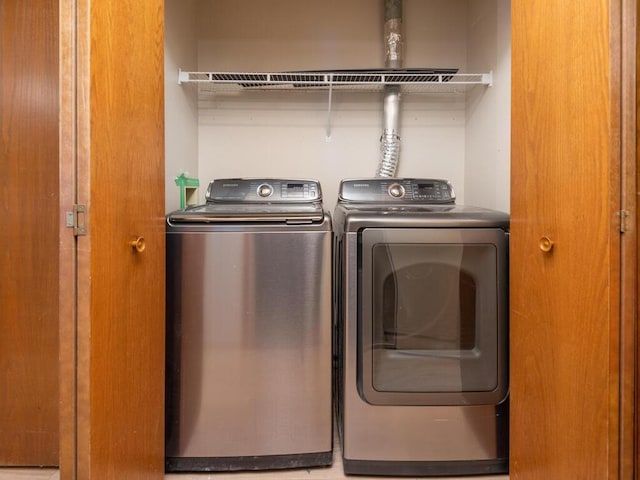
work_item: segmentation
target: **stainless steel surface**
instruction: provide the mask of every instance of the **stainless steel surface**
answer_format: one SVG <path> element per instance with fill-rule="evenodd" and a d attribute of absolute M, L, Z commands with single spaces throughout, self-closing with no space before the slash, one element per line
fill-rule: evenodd
<path fill-rule="evenodd" d="M 347 201 L 339 201 L 334 213 L 335 259 L 337 289 L 336 314 L 337 349 L 341 356 L 336 381 L 338 422 L 345 465 L 361 468 L 369 462 L 383 464 L 387 475 L 397 473 L 391 465 L 399 464 L 398 473 L 406 465 L 414 465 L 418 462 L 447 464 L 440 468 L 449 468 L 448 462 L 475 462 L 479 465 L 506 465 L 508 456 L 508 398 L 501 402 L 508 391 L 507 378 L 507 264 L 508 214 L 476 207 L 430 204 L 413 200 L 404 181 L 397 182 L 407 189 L 405 197 L 395 200 L 386 190 L 391 186 L 367 185 L 367 181 L 353 180 L 346 194 Z M 500 386 L 486 398 L 480 398 L 473 393 L 467 397 L 432 399 L 424 392 L 392 392 L 379 403 L 365 400 L 367 394 L 362 386 L 363 372 L 373 357 L 362 359 L 363 351 L 367 356 L 367 327 L 363 325 L 371 315 L 371 307 L 362 305 L 373 298 L 367 291 L 373 280 L 363 260 L 375 246 L 385 244 L 384 238 L 366 239 L 368 231 L 380 231 L 389 236 L 389 244 L 426 246 L 428 234 L 440 231 L 431 240 L 441 245 L 473 245 L 479 241 L 477 237 L 465 235 L 464 230 L 492 231 L 491 238 L 495 240 L 497 261 L 494 266 L 494 297 L 490 299 L 481 295 L 482 301 L 495 301 L 493 312 L 499 316 L 494 338 L 484 337 L 485 347 L 496 349 L 495 378 L 500 380 Z M 478 281 L 491 281 L 491 274 Z M 478 271 L 488 268 L 483 264 Z M 360 181 L 364 186 L 353 185 Z"/>
<path fill-rule="evenodd" d="M 331 223 L 329 215 L 322 215 L 319 221 L 291 222 L 287 211 L 309 213 L 303 204 L 282 204 L 261 222 L 247 222 L 247 212 L 253 207 L 239 203 L 228 207 L 229 217 L 222 220 L 204 207 L 180 218 L 184 212 L 174 212 L 167 220 L 167 343 L 167 457 L 226 458 L 309 454 L 332 451 L 331 264 Z M 258 197 L 260 182 L 253 191 Z"/>
<path fill-rule="evenodd" d="M 178 300 L 175 310 L 174 352 L 178 357 L 173 374 L 179 373 L 179 397 L 174 415 L 177 419 L 176 442 L 167 453 L 171 456 L 208 457 L 272 455 L 327 451 L 331 449 L 331 419 L 330 232 L 267 232 L 254 233 L 232 232 L 184 233 L 168 234 L 168 249 L 173 256 L 172 263 L 174 295 Z"/>
<path fill-rule="evenodd" d="M 214 179 L 208 186 L 205 204 L 173 212 L 167 218 L 168 225 L 176 225 L 182 223 L 220 223 L 229 222 L 234 223 L 255 222 L 321 223 L 324 219 L 321 188 L 319 182 L 312 180 L 247 178 Z"/>
<path fill-rule="evenodd" d="M 220 204 L 208 203 L 204 205 L 193 207 L 186 210 L 173 212 L 168 216 L 168 223 L 175 225 L 179 223 L 211 223 L 230 222 L 234 223 L 247 222 L 263 222 L 320 223 L 324 220 L 324 214 L 321 203 L 302 203 L 290 204 L 287 209 L 283 209 L 281 204 L 230 204 L 224 203 Z"/>
<path fill-rule="evenodd" d="M 448 181 L 440 179 L 414 178 L 366 178 L 364 179 L 353 179 L 343 180 L 339 187 L 339 202 L 344 205 L 352 203 L 356 204 L 357 208 L 363 208 L 363 204 L 387 204 L 391 203 L 405 205 L 414 205 L 427 204 L 431 205 L 442 204 L 455 204 L 455 195 L 452 185 Z"/>
<path fill-rule="evenodd" d="M 299 202 L 321 202 L 322 196 L 320 183 L 316 180 L 304 179 L 257 178 L 228 178 L 212 180 L 207 188 L 206 197 L 207 203 L 231 203 L 235 204 L 258 203 L 283 204 L 288 205 Z"/>
<path fill-rule="evenodd" d="M 503 406 L 489 405 L 459 406 L 372 405 L 363 400 L 357 389 L 358 342 L 357 323 L 358 308 L 357 263 L 357 234 L 349 234 L 346 239 L 345 250 L 346 267 L 342 279 L 345 283 L 344 312 L 345 316 L 344 347 L 344 377 L 337 380 L 342 383 L 342 416 L 341 441 L 345 460 L 402 461 L 466 461 L 496 459 L 504 450 L 507 439 L 498 437 L 498 432 L 506 431 L 507 420 Z"/>

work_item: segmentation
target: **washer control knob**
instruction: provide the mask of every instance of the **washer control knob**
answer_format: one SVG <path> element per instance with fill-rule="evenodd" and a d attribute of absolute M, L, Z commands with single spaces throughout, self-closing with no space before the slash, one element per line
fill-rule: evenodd
<path fill-rule="evenodd" d="M 271 196 L 273 192 L 273 187 L 272 189 L 271 185 L 265 184 L 263 184 L 258 187 L 257 192 L 260 197 L 267 197 Z"/>
<path fill-rule="evenodd" d="M 389 195 L 395 198 L 401 198 L 405 195 L 405 190 L 403 186 L 397 183 L 394 183 L 389 186 L 388 191 Z"/>

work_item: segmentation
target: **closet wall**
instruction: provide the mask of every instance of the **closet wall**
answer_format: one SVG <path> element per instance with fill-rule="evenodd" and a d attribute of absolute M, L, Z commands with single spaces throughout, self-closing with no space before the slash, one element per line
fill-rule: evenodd
<path fill-rule="evenodd" d="M 165 146 L 166 154 L 165 202 L 167 211 L 179 208 L 179 191 L 174 178 L 183 173 L 194 177 L 198 176 L 198 118 L 197 89 L 186 87 L 178 83 L 178 72 L 180 68 L 184 70 L 197 70 L 197 0 L 165 0 L 165 7 Z"/>
<path fill-rule="evenodd" d="M 277 92 L 209 93 L 193 84 L 176 85 L 178 70 L 255 72 L 260 71 L 334 70 L 384 67 L 382 1 L 361 0 L 312 2 L 237 0 L 166 0 L 166 209 L 172 210 L 179 207 L 179 191 L 173 180 L 184 171 L 200 179 L 199 199 L 203 202 L 206 186 L 212 178 L 239 176 L 274 176 L 318 178 L 322 183 L 326 207 L 333 210 L 341 178 L 374 176 L 379 158 L 379 141 L 382 125 L 382 94 L 334 90 L 329 117 L 327 92 Z M 405 94 L 402 98 L 401 128 L 402 146 L 397 175 L 447 178 L 454 184 L 459 202 L 509 211 L 509 109 L 510 95 L 509 0 L 404 0 L 404 68 L 458 68 L 461 73 L 493 73 L 494 86 L 477 86 L 465 93 L 435 93 Z"/>

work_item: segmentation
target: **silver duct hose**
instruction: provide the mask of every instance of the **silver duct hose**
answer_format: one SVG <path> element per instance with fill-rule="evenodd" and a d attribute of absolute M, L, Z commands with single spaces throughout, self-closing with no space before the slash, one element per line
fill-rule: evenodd
<path fill-rule="evenodd" d="M 398 161 L 400 152 L 400 137 L 398 133 L 400 98 L 399 86 L 395 85 L 385 85 L 383 110 L 384 114 L 384 119 L 383 132 L 380 141 L 380 150 L 381 156 L 376 176 L 380 177 L 391 177 L 395 176 Z"/>
<path fill-rule="evenodd" d="M 381 156 L 376 175 L 380 177 L 391 177 L 395 176 L 400 150 L 399 122 L 400 104 L 400 89 L 398 85 L 385 85 L 384 90 L 383 117 L 383 131 L 380 141 Z M 385 68 L 400 68 L 402 64 L 402 0 L 384 0 L 385 21 L 384 25 L 385 45 Z"/>

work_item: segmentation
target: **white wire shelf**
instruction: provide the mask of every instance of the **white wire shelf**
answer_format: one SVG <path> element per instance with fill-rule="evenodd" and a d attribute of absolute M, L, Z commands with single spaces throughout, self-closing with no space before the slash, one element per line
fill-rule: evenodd
<path fill-rule="evenodd" d="M 289 90 L 293 91 L 308 90 L 314 91 L 323 90 L 344 90 L 374 92 L 381 91 L 388 85 L 397 85 L 403 93 L 463 92 L 470 88 L 479 85 L 492 86 L 492 73 L 453 73 L 457 70 L 433 69 L 416 69 L 414 70 L 393 71 L 319 72 L 199 72 L 179 71 L 178 84 L 195 83 L 200 85 L 202 92 L 217 93 L 262 90 Z"/>
<path fill-rule="evenodd" d="M 178 76 L 178 84 L 197 84 L 199 98 L 206 99 L 219 94 L 230 93 L 235 94 L 251 91 L 328 91 L 326 133 L 327 140 L 331 135 L 332 96 L 334 91 L 365 92 L 374 92 L 383 91 L 386 86 L 394 85 L 399 87 L 402 94 L 426 93 L 462 93 L 479 85 L 492 86 L 492 72 L 476 74 L 470 73 L 457 73 L 457 69 L 410 69 L 406 70 L 369 70 L 322 72 L 193 72 L 180 70 Z"/>

